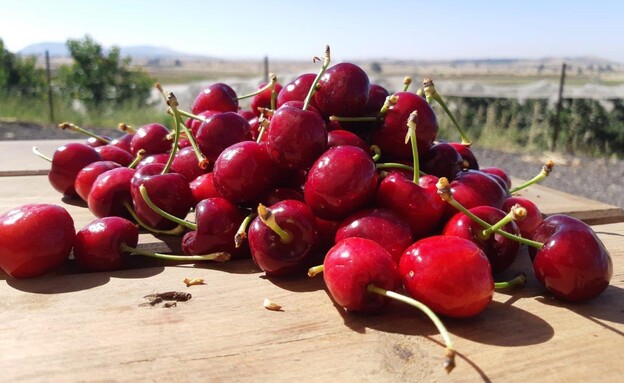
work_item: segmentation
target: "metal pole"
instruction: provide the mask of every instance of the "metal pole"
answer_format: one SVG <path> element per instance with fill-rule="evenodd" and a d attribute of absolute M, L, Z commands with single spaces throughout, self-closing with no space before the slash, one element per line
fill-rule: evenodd
<path fill-rule="evenodd" d="M 54 123 L 55 121 L 53 95 L 51 83 L 51 72 L 50 63 L 49 52 L 47 49 L 45 52 L 46 67 L 47 85 L 48 98 L 50 123 Z"/>
<path fill-rule="evenodd" d="M 554 120 L 553 133 L 551 145 L 551 150 L 555 150 L 558 137 L 560 130 L 561 125 L 560 118 L 560 114 L 562 106 L 563 91 L 565 79 L 566 63 L 563 63 L 562 66 L 560 80 L 558 96 L 556 107 Z"/>

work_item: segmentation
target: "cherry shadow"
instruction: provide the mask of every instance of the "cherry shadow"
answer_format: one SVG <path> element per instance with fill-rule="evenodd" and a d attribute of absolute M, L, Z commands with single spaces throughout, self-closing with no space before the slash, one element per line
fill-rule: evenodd
<path fill-rule="evenodd" d="M 88 206 L 87 202 L 83 200 L 79 197 L 74 197 L 62 196 L 61 201 L 65 204 L 73 206 L 88 208 Z"/>
<path fill-rule="evenodd" d="M 325 283 L 322 276 L 308 277 L 304 275 L 300 275 L 280 277 L 270 277 L 263 274 L 260 278 L 264 279 L 285 290 L 293 292 L 311 292 L 325 289 Z"/>

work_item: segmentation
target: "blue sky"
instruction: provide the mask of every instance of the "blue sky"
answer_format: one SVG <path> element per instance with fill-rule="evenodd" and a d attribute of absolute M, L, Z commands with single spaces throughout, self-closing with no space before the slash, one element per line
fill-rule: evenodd
<path fill-rule="evenodd" d="M 482 0 L 448 1 L 443 0 L 413 1 L 317 0 L 311 1 L 237 0 L 208 1 L 194 0 L 93 1 L 81 0 L 0 0 L 0 36 L 11 51 L 17 51 L 32 43 L 53 41 L 64 42 L 69 38 L 80 38 L 88 34 L 105 46 L 149 45 L 170 47 L 180 51 L 227 58 L 255 58 L 267 55 L 274 58 L 306 59 L 322 54 L 325 44 L 331 45 L 333 58 L 339 60 L 369 58 L 393 58 L 426 60 L 492 58 L 522 58 L 594 56 L 624 63 L 624 0 L 563 0 L 486 1 Z"/>

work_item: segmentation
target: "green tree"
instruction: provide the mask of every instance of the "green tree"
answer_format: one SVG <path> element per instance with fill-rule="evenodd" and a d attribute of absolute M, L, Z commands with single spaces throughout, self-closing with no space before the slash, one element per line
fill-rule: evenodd
<path fill-rule="evenodd" d="M 73 65 L 61 67 L 59 75 L 62 89 L 74 99 L 80 100 L 88 109 L 99 109 L 129 104 L 137 106 L 143 106 L 149 103 L 150 93 L 155 80 L 139 68 L 132 67 L 130 57 L 122 58 L 120 54 L 120 48 L 115 46 L 106 52 L 101 46 L 88 35 L 84 39 L 78 40 L 69 39 L 66 44 L 74 61 Z"/>
<path fill-rule="evenodd" d="M 0 92 L 11 95 L 31 97 L 38 97 L 43 95 L 46 87 L 45 76 L 43 69 L 37 67 L 35 57 L 28 57 L 24 58 L 16 55 L 7 50 L 2 39 L 0 39 Z"/>

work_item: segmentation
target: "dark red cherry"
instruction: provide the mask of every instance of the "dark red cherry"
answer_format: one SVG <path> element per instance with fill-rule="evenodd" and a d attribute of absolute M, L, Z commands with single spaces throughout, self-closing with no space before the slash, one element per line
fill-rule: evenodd
<path fill-rule="evenodd" d="M 310 88 L 317 75 L 313 73 L 302 74 L 292 81 L 284 86 L 277 96 L 277 109 L 289 101 L 298 101 L 303 102 L 307 96 L 310 90 Z M 309 104 L 315 107 L 314 99 L 313 97 Z"/>
<path fill-rule="evenodd" d="M 378 84 L 371 84 L 369 88 L 369 93 L 367 102 L 365 107 L 364 114 L 366 116 L 374 116 L 378 115 L 386 100 L 390 95 L 387 89 L 382 86 Z"/>
<path fill-rule="evenodd" d="M 463 159 L 454 147 L 447 143 L 438 143 L 431 146 L 424 152 L 419 152 L 420 157 L 421 155 L 420 168 L 424 173 L 438 177 L 445 177 L 449 180 L 452 181 L 458 172 L 460 172 L 463 168 Z"/>
<path fill-rule="evenodd" d="M 128 166 L 134 161 L 134 156 L 129 152 L 119 147 L 115 146 L 108 145 L 105 145 L 94 148 L 101 156 L 102 160 L 115 162 L 122 166 Z"/>
<path fill-rule="evenodd" d="M 289 106 L 281 106 L 274 114 L 270 122 L 266 140 L 266 147 L 271 159 L 281 167 L 288 169 L 306 169 L 327 149 L 327 131 L 324 120 L 318 113 Z"/>
<path fill-rule="evenodd" d="M 404 288 L 412 297 L 428 306 L 434 312 L 451 317 L 462 318 L 474 316 L 480 313 L 488 306 L 492 299 L 494 290 L 494 284 L 490 264 L 485 254 L 475 243 L 464 238 L 444 236 L 432 236 L 419 240 L 406 250 L 399 263 L 399 269 Z"/>
<path fill-rule="evenodd" d="M 327 69 L 318 82 L 317 88 L 313 96 L 317 107 L 324 116 L 336 115 L 337 116 L 362 116 L 367 104 L 370 84 L 368 76 L 365 71 L 355 64 L 344 62 L 335 65 Z"/>
<path fill-rule="evenodd" d="M 139 235 L 138 229 L 135 224 L 121 217 L 107 217 L 97 219 L 91 222 L 77 232 L 73 253 L 75 260 L 80 267 L 88 271 L 97 272 L 118 270 L 122 268 L 123 258 L 128 254 L 121 249 L 123 244 L 133 247 L 137 246 Z"/>
<path fill-rule="evenodd" d="M 418 114 L 418 122 L 416 132 L 419 153 L 425 153 L 435 140 L 438 132 L 438 125 L 435 113 L 431 107 L 424 98 L 414 93 L 408 92 L 399 92 L 394 95 L 397 99 L 396 104 L 392 105 L 385 114 L 383 124 L 377 129 L 372 132 L 371 139 L 373 144 L 379 146 L 383 155 L 392 158 L 412 160 L 412 152 L 411 145 L 405 143 L 405 139 L 407 132 L 407 122 L 411 113 L 416 110 Z"/>
<path fill-rule="evenodd" d="M 342 221 L 335 235 L 335 244 L 346 238 L 353 237 L 357 237 L 370 239 L 380 244 L 391 254 L 397 265 L 404 251 L 413 243 L 411 230 L 409 224 L 402 217 L 390 210 L 382 208 L 371 208 L 358 211 L 352 214 Z"/>
<path fill-rule="evenodd" d="M 528 199 L 517 196 L 511 196 L 506 199 L 501 209 L 508 214 L 512 207 L 517 204 L 526 209 L 527 213 L 524 219 L 515 222 L 520 230 L 521 236 L 525 238 L 532 238 L 534 230 L 543 220 L 543 215 L 535 203 Z"/>
<path fill-rule="evenodd" d="M 121 217 L 130 218 L 131 216 L 128 210 L 128 206 L 132 206 L 132 200 L 130 192 L 130 186 L 131 180 L 136 171 L 133 169 L 122 167 L 118 167 L 105 172 L 99 175 L 93 183 L 87 199 L 89 210 L 97 217 L 117 216 Z"/>
<path fill-rule="evenodd" d="M 210 171 L 210 165 L 199 161 L 197 155 L 193 147 L 184 147 L 176 153 L 171 165 L 171 171 L 177 173 L 181 174 L 190 182 L 199 176 Z"/>
<path fill-rule="evenodd" d="M 302 194 L 299 190 L 283 187 L 277 187 L 269 190 L 259 199 L 259 202 L 266 206 L 270 206 L 284 200 L 296 200 L 302 202 L 304 202 L 303 192 Z"/>
<path fill-rule="evenodd" d="M 490 206 L 500 209 L 505 201 L 510 195 L 509 190 L 504 187 L 492 177 L 485 173 L 475 170 L 468 169 L 458 173 L 450 184 L 454 199 L 468 209 L 474 207 L 483 205 Z M 450 205 L 447 205 L 446 212 L 446 217 L 449 218 L 458 211 Z"/>
<path fill-rule="evenodd" d="M 97 177 L 101 174 L 109 170 L 120 167 L 121 165 L 112 161 L 96 161 L 86 166 L 81 170 L 78 173 L 75 179 L 74 187 L 79 197 L 85 201 L 87 201 L 90 190 Z"/>
<path fill-rule="evenodd" d="M 187 126 L 191 131 L 193 135 L 196 135 L 198 130 L 204 122 L 206 120 L 211 116 L 223 112 L 220 112 L 212 110 L 206 110 L 208 111 L 204 111 L 197 114 L 198 116 L 203 118 L 203 120 L 193 119 L 189 119 L 187 122 Z"/>
<path fill-rule="evenodd" d="M 334 245 L 327 253 L 323 264 L 324 268 L 323 277 L 329 291 L 335 302 L 349 311 L 368 312 L 377 311 L 389 303 L 389 299 L 368 291 L 368 286 L 372 284 L 378 287 L 391 291 L 397 290 L 400 286 L 400 277 L 397 265 L 390 253 L 382 246 L 376 242 L 369 239 L 356 237 L 350 237 L 342 240 Z"/>
<path fill-rule="evenodd" d="M 206 198 L 216 197 L 220 197 L 220 195 L 216 189 L 214 185 L 213 178 L 213 173 L 209 172 L 201 175 L 192 180 L 189 185 L 194 198 L 195 204 Z"/>
<path fill-rule="evenodd" d="M 276 99 L 275 106 L 272 108 L 271 103 L 273 91 L 271 88 L 268 88 L 253 97 L 251 101 L 251 110 L 256 116 L 260 116 L 259 108 L 276 109 L 277 109 L 277 96 L 283 88 L 279 82 L 275 84 L 274 92 L 275 90 Z M 264 87 L 268 84 L 264 83 L 260 85 L 259 89 Z"/>
<path fill-rule="evenodd" d="M 350 131 L 342 129 L 333 130 L 328 133 L 328 147 L 331 147 L 343 145 L 349 145 L 359 147 L 368 153 L 369 149 L 369 146 L 361 137 L 354 133 Z"/>
<path fill-rule="evenodd" d="M 157 123 L 152 123 L 140 127 L 134 134 L 130 143 L 131 153 L 136 156 L 140 149 L 145 149 L 145 155 L 148 155 L 168 152 L 171 148 L 173 142 L 170 136 L 170 132 L 164 125 Z"/>
<path fill-rule="evenodd" d="M 210 162 L 214 162 L 224 149 L 238 142 L 251 140 L 251 128 L 247 120 L 237 113 L 233 112 L 223 112 L 214 114 L 207 118 L 201 125 L 196 134 L 196 141 L 201 151 Z"/>
<path fill-rule="evenodd" d="M 197 95 L 192 105 L 191 110 L 194 115 L 209 110 L 221 112 L 237 112 L 239 108 L 239 105 L 236 92 L 228 85 L 223 83 L 214 83 L 203 90 Z"/>
<path fill-rule="evenodd" d="M 275 179 L 274 166 L 264 146 L 253 141 L 244 141 L 233 145 L 224 150 L 214 163 L 213 174 L 213 180 L 215 188 L 221 196 L 236 204 L 255 203 L 261 195 L 273 185 Z"/>
<path fill-rule="evenodd" d="M 140 161 L 134 169 L 139 170 L 143 167 L 150 164 L 157 164 L 155 163 L 162 164 L 162 165 L 166 164 L 170 156 L 169 153 L 161 153 L 157 154 L 154 154 L 147 156 Z"/>
<path fill-rule="evenodd" d="M 473 151 L 471 150 L 469 145 L 465 145 L 459 142 L 447 142 L 455 148 L 462 158 L 466 162 L 467 166 L 463 166 L 462 168 L 466 168 L 475 170 L 479 169 L 478 161 Z"/>
<path fill-rule="evenodd" d="M 246 247 L 236 248 L 234 240 L 237 232 L 241 224 L 245 217 L 239 208 L 224 198 L 216 197 L 204 199 L 198 203 L 195 209 L 195 218 L 197 230 L 186 233 L 183 238 L 182 243 L 182 249 L 185 254 L 194 255 L 208 254 L 215 252 L 227 252 L 234 258 L 240 258 L 247 253 Z"/>
<path fill-rule="evenodd" d="M 310 206 L 315 215 L 322 219 L 331 220 L 343 219 L 350 214 L 372 202 L 377 184 L 377 174 L 374 162 L 369 154 L 360 148 L 353 146 L 346 145 L 331 148 L 321 155 L 309 170 L 304 189 L 305 202 Z"/>
<path fill-rule="evenodd" d="M 79 172 L 86 166 L 97 161 L 101 161 L 101 157 L 94 148 L 82 143 L 69 143 L 58 148 L 53 154 L 51 166 L 48 176 L 48 180 L 53 188 L 67 197 L 72 198 L 79 197 L 75 188 L 75 179 Z"/>
<path fill-rule="evenodd" d="M 303 272 L 311 266 L 312 251 L 315 247 L 318 235 L 318 230 L 316 224 L 316 219 L 307 205 L 297 200 L 284 200 L 266 208 L 267 214 L 271 215 L 273 221 L 266 221 L 262 213 L 253 220 L 248 231 L 248 241 L 253 261 L 269 276 L 285 276 Z M 276 225 L 283 232 L 285 237 L 280 236 L 274 229 Z"/>
<path fill-rule="evenodd" d="M 502 168 L 494 166 L 489 166 L 491 167 L 483 167 L 479 169 L 481 171 L 490 175 L 494 175 L 499 177 L 503 180 L 505 185 L 507 188 L 511 188 L 512 184 L 511 178 L 509 176 Z"/>
<path fill-rule="evenodd" d="M 0 215 L 0 268 L 9 275 L 15 278 L 28 278 L 41 276 L 55 269 L 68 260 L 74 243 L 75 231 L 73 219 L 66 209 L 57 205 L 36 203 L 18 206 Z"/>
<path fill-rule="evenodd" d="M 108 136 L 98 136 L 102 138 L 103 139 L 101 139 L 97 137 L 89 137 L 86 141 L 85 143 L 89 146 L 93 147 L 94 148 L 98 148 L 96 147 L 107 145 L 108 143 L 106 140 L 110 141 L 112 138 Z"/>
<path fill-rule="evenodd" d="M 489 260 L 492 268 L 492 273 L 495 275 L 505 270 L 513 263 L 517 256 L 519 251 L 520 245 L 518 241 L 512 240 L 495 233 L 484 235 L 485 228 L 463 213 L 458 213 L 447 222 L 442 231 L 442 235 L 462 237 L 471 241 L 481 248 Z M 487 223 L 492 225 L 498 222 L 506 216 L 505 212 L 499 209 L 488 206 L 479 206 L 469 209 L 469 211 Z M 520 231 L 514 220 L 503 226 L 502 230 L 508 233 L 516 235 L 520 235 Z"/>
<path fill-rule="evenodd" d="M 547 217 L 533 232 L 533 240 L 544 244 L 540 250 L 528 247 L 533 261 L 533 268 L 537 278 L 554 297 L 568 301 L 584 301 L 594 298 L 602 293 L 608 286 L 613 273 L 612 261 L 608 251 L 590 226 L 575 218 L 564 215 L 558 214 Z"/>
<path fill-rule="evenodd" d="M 414 239 L 419 239 L 434 233 L 442 221 L 446 208 L 446 203 L 438 196 L 436 184 L 439 178 L 432 176 L 420 176 L 418 184 L 413 182 L 412 175 L 408 176 L 404 173 L 393 171 L 384 178 L 380 184 L 376 194 L 376 205 L 393 211 L 408 222 Z"/>
<path fill-rule="evenodd" d="M 130 134 L 126 133 L 127 134 L 124 134 L 120 137 L 112 140 L 109 144 L 110 146 L 114 146 L 124 150 L 128 152 L 131 152 L 131 142 L 134 134 Z"/>

